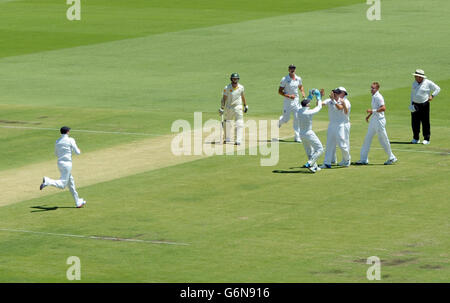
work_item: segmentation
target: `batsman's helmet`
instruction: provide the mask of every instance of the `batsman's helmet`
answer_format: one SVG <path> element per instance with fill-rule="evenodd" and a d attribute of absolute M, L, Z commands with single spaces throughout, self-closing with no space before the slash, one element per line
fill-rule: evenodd
<path fill-rule="evenodd" d="M 296 69 L 296 66 L 294 64 L 290 64 L 288 68 L 291 69 Z"/>
<path fill-rule="evenodd" d="M 232 73 L 230 77 L 230 80 L 235 79 L 240 79 L 240 77 L 238 73 Z"/>

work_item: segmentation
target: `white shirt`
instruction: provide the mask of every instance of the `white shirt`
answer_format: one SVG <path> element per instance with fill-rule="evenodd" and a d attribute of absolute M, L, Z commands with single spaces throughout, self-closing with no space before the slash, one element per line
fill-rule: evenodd
<path fill-rule="evenodd" d="M 338 114 L 339 110 L 335 107 L 335 101 L 329 98 L 323 101 L 322 100 L 322 105 L 327 105 L 328 107 L 328 114 L 330 123 L 337 123 L 338 119 Z"/>
<path fill-rule="evenodd" d="M 291 95 L 295 95 L 295 99 L 299 99 L 299 92 L 298 87 L 303 84 L 302 83 L 301 77 L 295 75 L 295 78 L 293 79 L 292 80 L 288 73 L 288 75 L 282 78 L 280 83 L 280 87 L 284 88 L 284 93 L 287 94 Z M 289 99 L 290 100 L 294 101 L 295 100 Z"/>
<path fill-rule="evenodd" d="M 429 97 L 431 93 L 434 97 L 439 94 L 440 91 L 440 87 L 430 80 L 426 79 L 423 79 L 423 80 L 420 84 L 416 81 L 414 81 L 412 85 L 411 96 L 411 102 L 418 103 L 425 103 L 429 98 Z"/>
<path fill-rule="evenodd" d="M 323 102 L 324 105 L 328 105 L 329 109 L 328 110 L 330 123 L 342 124 L 343 123 L 350 123 L 350 119 L 349 119 L 351 107 L 350 101 L 346 98 L 342 99 L 340 99 L 336 102 L 335 100 L 327 99 Z M 345 103 L 349 113 L 345 114 L 344 109 L 340 110 L 334 105 L 335 103 L 340 104 L 342 104 L 342 102 L 346 102 Z"/>
<path fill-rule="evenodd" d="M 67 135 L 68 134 L 62 134 L 60 138 L 56 140 L 55 149 L 55 154 L 57 157 L 59 162 L 60 161 L 72 161 L 72 152 L 74 152 L 78 155 L 81 153 L 79 149 L 76 144 L 75 140 Z"/>
<path fill-rule="evenodd" d="M 384 112 L 380 112 L 374 111 L 380 108 L 381 106 L 385 105 L 383 96 L 378 91 L 373 95 L 372 96 L 371 107 L 373 111 L 372 118 L 380 119 L 384 119 L 385 117 Z"/>
<path fill-rule="evenodd" d="M 305 133 L 311 130 L 312 130 L 312 119 L 313 115 L 317 113 L 321 110 L 322 106 L 322 102 L 318 102 L 318 105 L 313 109 L 311 109 L 307 107 L 303 107 L 298 111 L 299 115 L 299 121 L 300 125 L 301 133 Z"/>
<path fill-rule="evenodd" d="M 244 86 L 238 83 L 237 87 L 235 88 L 233 87 L 231 83 L 225 87 L 223 91 L 223 95 L 227 97 L 225 105 L 229 108 L 234 107 L 240 105 L 242 105 L 242 96 L 244 92 Z"/>

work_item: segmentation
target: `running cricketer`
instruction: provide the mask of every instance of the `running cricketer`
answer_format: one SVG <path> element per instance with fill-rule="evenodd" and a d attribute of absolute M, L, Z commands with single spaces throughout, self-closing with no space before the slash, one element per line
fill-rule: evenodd
<path fill-rule="evenodd" d="M 243 112 L 247 114 L 248 108 L 244 93 L 244 86 L 238 83 L 240 79 L 239 73 L 233 73 L 230 77 L 231 83 L 224 88 L 223 92 L 223 96 L 221 100 L 221 106 L 219 110 L 219 114 L 224 116 L 224 125 L 223 125 L 225 137 L 224 144 L 231 141 L 230 137 L 232 130 L 232 120 L 235 119 L 235 145 L 240 145 L 243 137 L 243 128 L 244 124 L 243 119 Z"/>
<path fill-rule="evenodd" d="M 369 123 L 368 131 L 361 149 L 360 156 L 360 160 L 354 164 L 361 165 L 365 165 L 369 163 L 368 155 L 373 137 L 376 134 L 381 145 L 385 151 L 389 159 L 383 164 L 390 165 L 398 161 L 392 152 L 390 144 L 385 127 L 386 125 L 385 115 L 384 114 L 386 109 L 384 99 L 379 90 L 380 86 L 378 82 L 373 82 L 371 86 L 372 101 L 371 102 L 371 109 L 367 110 L 368 115 L 365 120 Z"/>
<path fill-rule="evenodd" d="M 296 69 L 295 65 L 291 64 L 288 68 L 289 74 L 281 79 L 281 80 L 278 92 L 280 95 L 284 97 L 283 114 L 284 115 L 280 116 L 278 126 L 280 127 L 286 123 L 290 120 L 291 112 L 293 115 L 293 125 L 295 137 L 294 138 L 295 141 L 301 143 L 300 134 L 300 127 L 298 119 L 298 111 L 301 107 L 299 100 L 299 89 L 300 89 L 303 99 L 305 99 L 305 94 L 304 89 L 302 83 L 302 78 L 295 74 Z"/>
<path fill-rule="evenodd" d="M 301 130 L 300 135 L 302 141 L 308 158 L 308 162 L 303 166 L 307 168 L 313 173 L 315 173 L 321 169 L 317 165 L 317 161 L 323 152 L 323 147 L 319 139 L 312 129 L 312 117 L 320 111 L 322 107 L 321 96 L 320 92 L 316 89 L 314 89 L 310 92 L 309 97 L 301 101 L 301 106 L 302 106 L 299 110 L 299 121 Z M 316 97 L 317 105 L 314 109 L 310 109 L 310 103 L 312 99 L 312 94 Z"/>
<path fill-rule="evenodd" d="M 86 201 L 78 196 L 78 194 L 76 190 L 73 176 L 71 175 L 72 165 L 72 153 L 79 155 L 81 152 L 77 145 L 75 140 L 69 136 L 70 128 L 65 126 L 60 129 L 61 137 L 56 141 L 55 148 L 55 155 L 57 156 L 58 160 L 57 164 L 61 175 L 59 180 L 54 180 L 50 178 L 44 176 L 43 180 L 40 186 L 40 190 L 47 186 L 53 186 L 63 190 L 67 186 L 69 186 L 69 189 L 75 201 L 77 209 L 86 205 Z"/>

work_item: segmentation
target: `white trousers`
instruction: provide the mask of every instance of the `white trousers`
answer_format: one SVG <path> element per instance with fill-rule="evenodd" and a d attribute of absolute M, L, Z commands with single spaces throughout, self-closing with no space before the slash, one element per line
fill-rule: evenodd
<path fill-rule="evenodd" d="M 365 138 L 360 154 L 360 160 L 363 162 L 368 162 L 368 155 L 372 141 L 374 135 L 377 134 L 378 139 L 381 145 L 385 151 L 389 158 L 387 159 L 394 159 L 395 157 L 392 152 L 389 140 L 387 134 L 385 126 L 386 126 L 386 122 L 385 118 L 381 119 L 372 118 L 369 123 L 368 131 Z"/>
<path fill-rule="evenodd" d="M 319 139 L 316 135 L 312 130 L 310 130 L 305 133 L 301 133 L 300 136 L 308 158 L 308 162 L 312 167 L 316 163 L 318 159 L 324 151 L 323 148 L 322 144 Z"/>
<path fill-rule="evenodd" d="M 46 185 L 57 187 L 57 188 L 62 189 L 66 188 L 68 186 L 71 193 L 78 207 L 81 199 L 79 197 L 75 187 L 75 184 L 73 176 L 71 174 L 72 166 L 72 162 L 66 161 L 61 161 L 59 162 L 58 163 L 58 167 L 61 175 L 59 180 L 55 180 L 47 177 L 45 177 Z"/>
<path fill-rule="evenodd" d="M 286 98 L 284 100 L 283 110 L 283 114 L 279 119 L 279 127 L 286 123 L 290 120 L 291 112 L 293 115 L 293 127 L 295 136 L 295 140 L 300 138 L 300 125 L 298 115 L 298 111 L 300 108 L 299 100 L 298 98 L 294 100 Z"/>
<path fill-rule="evenodd" d="M 232 131 L 234 127 L 234 131 L 235 141 L 236 142 L 242 143 L 243 133 L 243 128 L 244 124 L 243 119 L 243 106 L 241 105 L 230 107 L 226 107 L 224 114 L 224 124 L 225 122 L 224 128 L 225 138 L 226 142 L 231 141 L 231 134 L 234 132 Z"/>
<path fill-rule="evenodd" d="M 335 153 L 336 155 L 336 146 L 338 146 L 342 153 L 342 162 L 350 162 L 351 159 L 350 154 L 350 144 L 349 140 L 350 136 L 350 123 L 342 123 L 340 124 L 330 123 L 328 127 L 327 136 L 326 150 L 324 164 L 331 165 L 331 161 L 336 160 Z"/>

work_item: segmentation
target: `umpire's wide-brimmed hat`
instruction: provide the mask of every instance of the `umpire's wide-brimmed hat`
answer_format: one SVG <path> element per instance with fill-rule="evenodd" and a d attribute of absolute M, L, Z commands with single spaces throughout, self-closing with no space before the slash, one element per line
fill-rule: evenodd
<path fill-rule="evenodd" d="M 415 73 L 412 74 L 412 75 L 424 78 L 426 79 L 427 77 L 425 75 L 424 71 L 420 69 L 416 69 Z"/>

